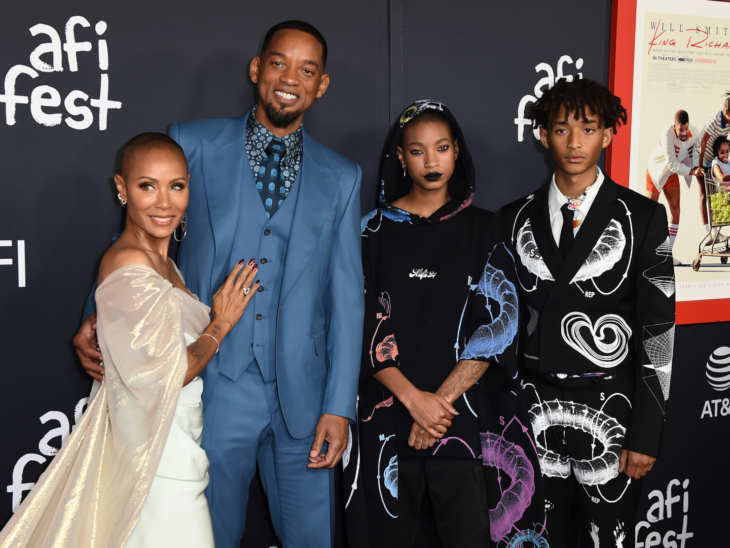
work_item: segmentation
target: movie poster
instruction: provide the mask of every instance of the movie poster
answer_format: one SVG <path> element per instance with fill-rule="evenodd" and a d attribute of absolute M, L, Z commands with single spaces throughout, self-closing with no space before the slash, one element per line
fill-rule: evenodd
<path fill-rule="evenodd" d="M 730 253 L 726 239 L 730 236 L 730 174 L 726 180 L 708 177 L 705 194 L 701 192 L 703 183 L 696 168 L 712 171 L 714 141 L 718 139 L 718 171 L 730 173 L 729 144 L 721 145 L 723 135 L 730 139 L 730 110 L 723 114 L 730 87 L 730 5 L 718 2 L 663 0 L 637 0 L 634 68 L 634 89 L 632 115 L 630 188 L 663 204 L 667 211 L 670 238 L 671 256 L 675 262 L 675 280 L 655 280 L 665 292 L 675 290 L 678 302 L 730 298 Z M 704 159 L 699 158 L 704 143 Z"/>

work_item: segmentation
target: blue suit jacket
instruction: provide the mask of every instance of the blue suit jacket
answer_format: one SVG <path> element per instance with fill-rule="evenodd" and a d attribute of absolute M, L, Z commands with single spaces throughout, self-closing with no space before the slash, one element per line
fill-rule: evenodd
<path fill-rule="evenodd" d="M 363 279 L 360 243 L 360 194 L 361 172 L 359 166 L 316 142 L 303 132 L 303 157 L 298 182 L 298 197 L 284 267 L 280 297 L 276 337 L 276 373 L 282 414 L 290 434 L 296 439 L 313 435 L 321 413 L 328 413 L 354 420 L 362 341 L 364 309 Z M 168 132 L 184 149 L 189 162 L 191 176 L 188 235 L 180 246 L 178 265 L 185 277 L 187 287 L 208 305 L 239 257 L 230 257 L 237 226 L 243 185 L 254 183 L 245 147 L 245 127 L 250 111 L 241 117 L 172 123 Z M 252 348 L 235 335 L 235 328 L 224 342 L 229 358 L 222 360 L 223 351 L 215 356 L 204 372 L 205 389 L 203 397 L 206 405 L 214 393 L 219 373 L 236 380 L 253 360 Z M 252 329 L 253 314 L 245 313 L 236 329 Z M 247 257 L 254 257 L 258 247 L 254 245 Z M 258 198 L 251 207 L 263 207 Z M 237 412 L 218 408 L 218 412 Z M 256 243 L 260 235 L 252 234 Z"/>

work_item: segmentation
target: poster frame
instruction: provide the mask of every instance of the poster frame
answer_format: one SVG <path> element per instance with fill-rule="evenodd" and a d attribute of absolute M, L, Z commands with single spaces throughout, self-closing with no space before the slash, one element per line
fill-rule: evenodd
<path fill-rule="evenodd" d="M 614 0 L 612 4 L 611 39 L 609 65 L 609 87 L 613 93 L 620 97 L 629 114 L 627 124 L 620 129 L 606 153 L 606 170 L 609 176 L 620 185 L 628 187 L 630 178 L 630 161 L 632 126 L 632 109 L 634 89 L 634 65 L 637 11 L 637 0 Z M 676 301 L 676 325 L 730 321 L 730 299 L 711 299 L 707 300 Z"/>

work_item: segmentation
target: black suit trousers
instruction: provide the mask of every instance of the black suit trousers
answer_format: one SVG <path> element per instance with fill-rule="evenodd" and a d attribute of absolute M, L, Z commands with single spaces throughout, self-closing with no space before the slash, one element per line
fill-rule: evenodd
<path fill-rule="evenodd" d="M 435 528 L 435 535 L 443 548 L 489 548 L 491 544 L 489 530 L 489 518 L 484 466 L 481 459 L 472 460 L 443 458 L 402 458 L 398 463 L 398 514 L 395 520 L 380 521 L 372 530 L 377 531 L 380 538 L 370 545 L 382 548 L 406 548 L 414 545 L 423 521 L 427 529 Z M 431 506 L 432 516 L 422 516 L 422 510 Z"/>

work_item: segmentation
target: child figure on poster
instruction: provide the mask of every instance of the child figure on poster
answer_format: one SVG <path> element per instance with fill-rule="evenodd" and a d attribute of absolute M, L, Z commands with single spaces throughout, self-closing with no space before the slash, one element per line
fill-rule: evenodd
<path fill-rule="evenodd" d="M 725 96 L 723 108 L 710 118 L 702 130 L 700 140 L 695 144 L 699 151 L 699 156 L 700 165 L 705 168 L 709 168 L 715 155 L 713 154 L 715 140 L 721 136 L 727 137 L 730 132 L 730 91 Z M 724 248 L 727 244 L 727 237 L 719 233 L 717 228 L 711 230 L 707 216 L 705 187 L 700 179 L 700 206 L 701 216 L 705 231 L 708 236 L 703 243 L 704 247 L 708 249 L 714 245 L 714 250 L 717 251 L 717 244 L 725 242 Z"/>
<path fill-rule="evenodd" d="M 516 252 L 521 309 L 521 374 L 525 393 L 532 399 L 531 420 L 544 482 L 550 545 L 565 548 L 577 546 L 634 546 L 635 513 L 640 499 L 643 476 L 652 468 L 660 449 L 670 382 L 674 333 L 674 275 L 665 208 L 609 179 L 597 166 L 602 150 L 608 146 L 618 125 L 626 122 L 626 112 L 618 97 L 593 80 L 560 81 L 533 104 L 528 116 L 539 127 L 541 144 L 549 150 L 556 168 L 552 180 L 534 193 L 503 207 L 502 214 Z"/>
<path fill-rule="evenodd" d="M 667 126 L 662 130 L 658 144 L 652 152 L 647 165 L 646 184 L 646 196 L 656 202 L 659 198 L 659 193 L 663 192 L 669 206 L 670 220 L 669 228 L 670 240 L 670 247 L 673 247 L 678 232 L 680 217 L 680 189 L 679 176 L 683 176 L 689 189 L 692 176 L 700 176 L 703 168 L 697 167 L 697 153 L 693 155 L 694 147 L 698 140 L 698 133 L 695 127 L 690 125 L 688 112 L 680 110 L 675 113 L 674 123 Z M 682 262 L 673 257 L 673 266 L 680 266 Z"/>
<path fill-rule="evenodd" d="M 713 150 L 714 158 L 712 162 L 712 172 L 714 177 L 727 192 L 730 185 L 730 143 L 725 136 L 719 136 L 713 144 Z"/>

